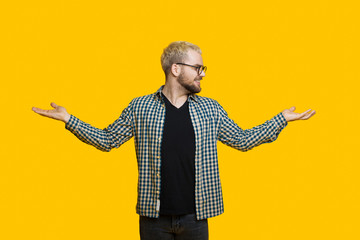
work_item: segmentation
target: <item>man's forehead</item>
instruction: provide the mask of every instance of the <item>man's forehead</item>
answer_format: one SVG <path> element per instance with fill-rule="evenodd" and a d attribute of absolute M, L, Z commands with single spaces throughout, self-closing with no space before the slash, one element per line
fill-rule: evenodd
<path fill-rule="evenodd" d="M 187 60 L 191 61 L 191 63 L 196 64 L 202 65 L 203 64 L 203 60 L 201 54 L 195 51 L 190 49 L 189 51 L 188 49 L 187 57 L 188 55 Z"/>

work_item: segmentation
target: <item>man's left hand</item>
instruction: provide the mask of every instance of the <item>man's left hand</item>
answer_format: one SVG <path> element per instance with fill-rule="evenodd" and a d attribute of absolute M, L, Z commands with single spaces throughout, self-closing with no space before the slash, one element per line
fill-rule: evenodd
<path fill-rule="evenodd" d="M 311 111 L 313 109 L 310 109 L 302 113 L 297 113 L 293 112 L 296 108 L 294 106 L 289 109 L 285 109 L 282 113 L 286 120 L 288 122 L 296 120 L 306 120 L 313 116 L 316 113 L 315 110 Z"/>

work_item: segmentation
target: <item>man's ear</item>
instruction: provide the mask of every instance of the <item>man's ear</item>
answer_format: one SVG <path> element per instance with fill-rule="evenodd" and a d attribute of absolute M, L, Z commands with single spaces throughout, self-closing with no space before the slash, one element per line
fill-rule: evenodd
<path fill-rule="evenodd" d="M 181 71 L 180 67 L 176 64 L 172 64 L 170 71 L 173 76 L 177 77 L 179 76 Z"/>

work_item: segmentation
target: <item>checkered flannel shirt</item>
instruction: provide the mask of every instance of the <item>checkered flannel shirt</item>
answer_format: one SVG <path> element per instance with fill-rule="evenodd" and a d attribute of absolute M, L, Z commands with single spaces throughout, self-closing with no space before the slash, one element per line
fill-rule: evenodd
<path fill-rule="evenodd" d="M 158 218 L 159 214 L 161 183 L 161 146 L 165 116 L 165 105 L 161 96 L 163 85 L 155 93 L 133 99 L 123 111 L 117 120 L 104 129 L 98 129 L 86 123 L 71 115 L 69 120 L 64 127 L 72 132 L 80 140 L 108 153 L 112 148 L 117 148 L 134 136 L 134 140 L 138 167 L 138 195 L 136 207 L 136 212 L 141 215 Z M 195 156 L 195 194 L 196 216 L 198 220 L 212 217 L 222 214 L 224 210 L 221 184 L 219 174 L 217 151 L 217 141 L 244 152 L 264 143 L 269 143 L 275 141 L 282 129 L 288 124 L 281 112 L 261 125 L 249 129 L 243 130 L 232 120 L 228 117 L 227 113 L 219 103 L 212 99 L 192 94 L 188 96 L 190 114 L 195 134 L 196 151 Z"/>

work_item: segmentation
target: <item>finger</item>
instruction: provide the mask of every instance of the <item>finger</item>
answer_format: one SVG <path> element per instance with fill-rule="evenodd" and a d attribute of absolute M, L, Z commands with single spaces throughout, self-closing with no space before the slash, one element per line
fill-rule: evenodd
<path fill-rule="evenodd" d="M 33 111 L 39 114 L 44 114 L 45 112 L 45 110 L 37 108 L 33 108 Z"/>
<path fill-rule="evenodd" d="M 43 116 L 49 116 L 51 115 L 51 111 L 53 110 L 44 110 L 39 108 L 33 107 L 32 110 L 37 113 Z"/>
<path fill-rule="evenodd" d="M 307 119 L 307 115 L 310 110 L 311 112 L 311 109 L 308 110 L 304 112 L 299 115 L 299 119 L 303 119 L 301 120 Z"/>
<path fill-rule="evenodd" d="M 306 115 L 313 109 L 308 109 L 308 110 L 302 113 L 302 115 Z"/>
<path fill-rule="evenodd" d="M 59 106 L 53 102 L 52 101 L 50 105 L 55 108 L 57 108 Z"/>
<path fill-rule="evenodd" d="M 309 114 L 308 118 L 312 117 L 316 112 L 315 110 L 313 111 Z"/>
<path fill-rule="evenodd" d="M 295 111 L 296 107 L 294 106 L 293 106 L 288 110 L 293 111 Z"/>
<path fill-rule="evenodd" d="M 37 113 L 39 113 L 43 111 L 42 109 L 34 107 L 32 107 L 32 110 Z"/>
<path fill-rule="evenodd" d="M 303 117 L 301 119 L 305 120 L 308 119 L 313 116 L 316 112 L 315 110 L 309 113 Z"/>

